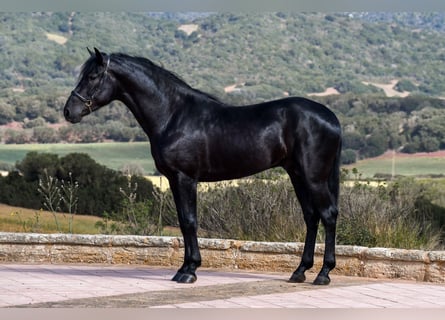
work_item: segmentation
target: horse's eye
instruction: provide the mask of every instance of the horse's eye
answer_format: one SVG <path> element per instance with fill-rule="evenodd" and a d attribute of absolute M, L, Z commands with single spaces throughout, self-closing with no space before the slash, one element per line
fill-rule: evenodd
<path fill-rule="evenodd" d="M 90 81 L 91 79 L 91 81 L 96 79 L 98 76 L 97 74 L 90 74 L 88 77 Z"/>

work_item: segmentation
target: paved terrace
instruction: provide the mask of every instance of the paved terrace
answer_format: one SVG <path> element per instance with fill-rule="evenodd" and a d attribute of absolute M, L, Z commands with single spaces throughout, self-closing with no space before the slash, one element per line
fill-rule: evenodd
<path fill-rule="evenodd" d="M 307 283 L 295 284 L 286 282 L 289 273 L 253 272 L 242 271 L 236 272 L 223 272 L 207 268 L 200 269 L 197 282 L 191 285 L 178 284 L 169 280 L 176 270 L 172 268 L 131 265 L 76 264 L 20 264 L 2 263 L 0 267 L 0 307 L 32 307 L 53 307 L 62 308 L 83 307 L 180 308 L 445 308 L 445 285 L 432 283 L 401 280 L 375 279 L 332 275 L 332 283 L 326 287 L 314 286 L 310 283 L 316 275 L 309 273 Z"/>
<path fill-rule="evenodd" d="M 300 284 L 287 283 L 289 276 L 299 262 L 303 248 L 303 243 L 278 243 L 209 239 L 198 239 L 204 264 L 198 271 L 198 281 L 192 285 L 179 284 L 170 280 L 183 259 L 183 239 L 174 237 L 100 236 L 56 234 L 34 234 L 0 233 L 0 307 L 105 307 L 160 308 L 423 308 L 445 308 L 445 251 L 402 250 L 348 246 L 337 246 L 337 267 L 331 273 L 331 285 L 314 287 L 311 283 L 316 274 L 307 274 L 307 283 Z M 320 270 L 324 249 L 323 244 L 316 246 L 314 271 Z"/>

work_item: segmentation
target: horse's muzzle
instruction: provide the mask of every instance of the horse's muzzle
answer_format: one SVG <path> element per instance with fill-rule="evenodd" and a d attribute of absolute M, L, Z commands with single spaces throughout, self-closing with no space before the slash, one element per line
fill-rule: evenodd
<path fill-rule="evenodd" d="M 71 112 L 69 108 L 65 107 L 63 112 L 64 114 L 65 119 L 69 122 L 74 124 L 80 122 L 82 117 L 81 116 L 80 114 L 78 115 L 73 114 L 73 112 Z"/>

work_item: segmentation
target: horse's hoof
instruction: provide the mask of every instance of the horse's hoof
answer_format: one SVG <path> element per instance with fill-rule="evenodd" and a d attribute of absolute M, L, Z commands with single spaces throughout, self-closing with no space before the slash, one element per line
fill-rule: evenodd
<path fill-rule="evenodd" d="M 313 284 L 316 285 L 329 285 L 330 281 L 330 280 L 329 276 L 326 276 L 318 275 L 314 281 Z"/>
<path fill-rule="evenodd" d="M 180 281 L 179 280 L 184 274 L 180 272 L 177 272 L 173 278 L 171 280 L 176 282 Z"/>
<path fill-rule="evenodd" d="M 175 281 L 179 283 L 194 283 L 197 279 L 196 275 L 192 274 L 188 274 L 184 273 L 176 280 Z"/>
<path fill-rule="evenodd" d="M 306 279 L 304 273 L 296 273 L 294 272 L 288 282 L 297 283 L 303 283 Z"/>

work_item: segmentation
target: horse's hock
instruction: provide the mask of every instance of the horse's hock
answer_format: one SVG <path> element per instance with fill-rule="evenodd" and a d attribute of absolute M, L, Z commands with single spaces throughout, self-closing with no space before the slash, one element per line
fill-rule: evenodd
<path fill-rule="evenodd" d="M 54 234 L 0 233 L 0 263 L 90 263 L 113 264 L 143 264 L 153 266 L 167 266 L 176 268 L 181 265 L 183 257 L 183 238 L 172 237 L 90 235 Z M 337 265 L 332 274 L 378 278 L 393 278 L 422 281 L 445 283 L 445 251 L 432 251 L 374 248 L 354 246 L 336 246 Z M 281 272 L 293 272 L 298 264 L 303 250 L 304 243 L 286 243 L 209 239 L 198 239 L 203 261 L 203 267 L 231 270 L 247 270 Z M 324 245 L 317 244 L 314 270 L 321 268 Z"/>

